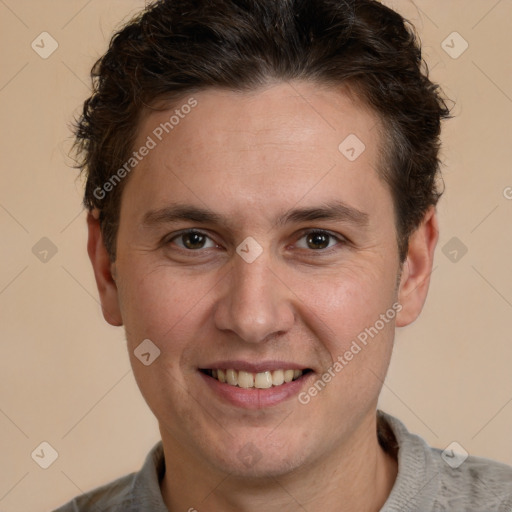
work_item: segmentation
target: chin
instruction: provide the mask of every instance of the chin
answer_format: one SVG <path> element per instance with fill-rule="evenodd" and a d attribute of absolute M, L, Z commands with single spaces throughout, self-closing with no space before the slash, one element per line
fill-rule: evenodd
<path fill-rule="evenodd" d="M 283 446 L 276 446 L 275 442 L 270 443 L 268 439 L 252 440 L 248 439 L 245 443 L 231 443 L 231 447 L 220 454 L 211 454 L 214 458 L 213 464 L 222 471 L 228 473 L 233 477 L 240 478 L 262 479 L 275 478 L 289 474 L 306 463 L 307 457 L 303 446 L 292 446 L 289 441 Z"/>

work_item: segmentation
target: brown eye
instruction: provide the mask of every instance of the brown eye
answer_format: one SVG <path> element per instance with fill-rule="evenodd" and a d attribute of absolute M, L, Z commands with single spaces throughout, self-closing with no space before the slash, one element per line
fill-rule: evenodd
<path fill-rule="evenodd" d="M 325 233 L 321 232 L 313 232 L 307 235 L 307 243 L 310 248 L 315 249 L 325 249 L 329 244 L 329 240 L 331 236 Z"/>
<path fill-rule="evenodd" d="M 321 230 L 311 230 L 304 233 L 299 239 L 296 244 L 300 249 L 308 249 L 316 251 L 320 251 L 325 249 L 329 249 L 339 244 L 344 242 L 344 238 L 341 235 L 337 236 L 329 232 Z"/>
<path fill-rule="evenodd" d="M 180 234 L 172 238 L 169 243 L 173 242 L 179 247 L 184 249 L 191 250 L 195 250 L 215 247 L 216 245 L 207 235 L 201 232 L 197 231 L 188 231 Z"/>
<path fill-rule="evenodd" d="M 189 249 L 198 249 L 203 247 L 206 237 L 200 233 L 195 232 L 191 233 L 187 233 L 181 236 L 185 246 Z"/>

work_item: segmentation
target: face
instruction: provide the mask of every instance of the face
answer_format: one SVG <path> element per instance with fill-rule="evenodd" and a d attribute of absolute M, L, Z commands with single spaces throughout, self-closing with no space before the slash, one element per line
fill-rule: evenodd
<path fill-rule="evenodd" d="M 158 129 L 177 109 L 149 113 L 141 123 L 136 149 L 151 139 L 156 143 L 131 173 L 123 191 L 117 245 L 117 261 L 111 266 L 115 281 L 102 296 L 105 313 L 111 323 L 124 323 L 135 377 L 145 398 L 159 422 L 164 444 L 206 468 L 242 475 L 279 475 L 316 462 L 337 450 L 352 450 L 375 414 L 376 403 L 389 362 L 398 313 L 401 289 L 397 287 L 400 268 L 391 192 L 375 171 L 380 165 L 378 119 L 345 93 L 304 83 L 275 85 L 249 94 L 210 90 L 195 94 L 196 107 L 181 110 L 180 118 L 169 133 Z M 160 349 L 160 355 L 149 365 L 142 364 L 134 352 L 144 339 Z M 352 133 L 351 144 L 339 146 Z"/>

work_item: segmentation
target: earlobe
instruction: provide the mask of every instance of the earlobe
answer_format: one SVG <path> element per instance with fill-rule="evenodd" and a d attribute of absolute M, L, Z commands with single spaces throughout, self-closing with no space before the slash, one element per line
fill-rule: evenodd
<path fill-rule="evenodd" d="M 435 208 L 433 205 L 426 213 L 421 224 L 412 234 L 409 239 L 408 254 L 403 266 L 398 295 L 402 308 L 397 317 L 396 326 L 400 327 L 408 325 L 415 321 L 422 309 L 427 296 L 433 264 L 434 253 L 439 234 L 437 216 Z"/>
<path fill-rule="evenodd" d="M 100 298 L 103 315 L 106 321 L 113 326 L 119 326 L 123 325 L 121 313 L 119 306 L 118 291 L 115 279 L 115 264 L 111 262 L 103 241 L 98 217 L 94 211 L 88 213 L 87 219 L 88 231 L 88 242 L 87 246 L 89 257 L 91 261 Z"/>

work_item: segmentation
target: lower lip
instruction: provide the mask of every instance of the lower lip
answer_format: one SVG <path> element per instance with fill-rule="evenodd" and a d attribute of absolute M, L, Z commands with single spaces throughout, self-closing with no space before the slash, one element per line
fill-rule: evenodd
<path fill-rule="evenodd" d="M 304 386 L 309 377 L 313 375 L 313 372 L 309 372 L 296 380 L 291 382 L 265 389 L 251 388 L 247 389 L 234 386 L 224 383 L 199 371 L 200 375 L 213 392 L 221 398 L 233 405 L 244 408 L 251 409 L 261 409 L 279 404 L 292 397 L 296 396 Z"/>

